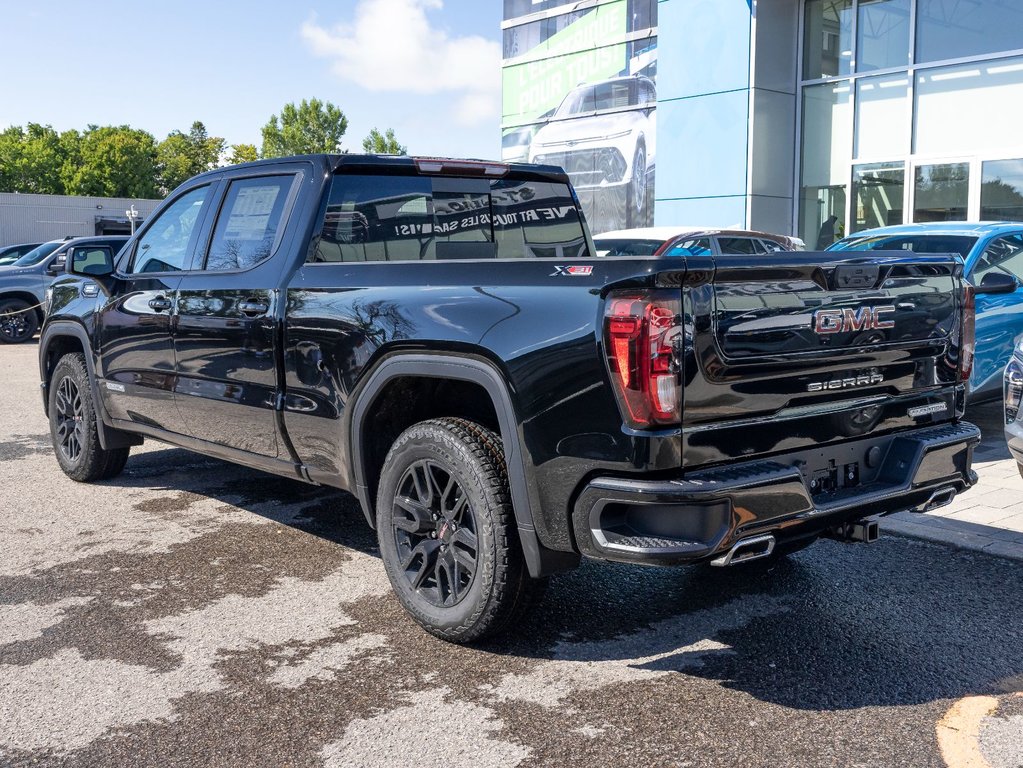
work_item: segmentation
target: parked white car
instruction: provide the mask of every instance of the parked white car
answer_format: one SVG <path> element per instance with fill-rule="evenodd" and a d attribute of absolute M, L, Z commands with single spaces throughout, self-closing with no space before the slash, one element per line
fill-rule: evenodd
<path fill-rule="evenodd" d="M 530 162 L 561 166 L 568 174 L 581 198 L 585 200 L 588 193 L 598 189 L 621 188 L 627 190 L 623 200 L 628 206 L 628 221 L 635 226 L 649 220 L 648 181 L 652 177 L 655 161 L 656 117 L 656 94 L 654 84 L 648 77 L 633 76 L 615 78 L 579 86 L 568 93 L 547 124 L 537 131 L 531 143 L 529 155 Z"/>

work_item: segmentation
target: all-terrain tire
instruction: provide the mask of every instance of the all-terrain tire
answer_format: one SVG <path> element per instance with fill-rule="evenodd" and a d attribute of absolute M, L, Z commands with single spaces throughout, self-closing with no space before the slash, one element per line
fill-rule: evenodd
<path fill-rule="evenodd" d="M 109 479 L 117 475 L 123 470 L 129 455 L 130 447 L 105 450 L 100 444 L 97 425 L 98 418 L 85 359 L 81 353 L 69 353 L 60 358 L 51 377 L 48 394 L 50 431 L 57 462 L 66 475 L 75 481 L 86 482 Z"/>
<path fill-rule="evenodd" d="M 11 344 L 24 343 L 32 339 L 39 327 L 39 316 L 35 309 L 31 309 L 28 303 L 19 299 L 8 299 L 0 301 L 0 343 Z"/>
<path fill-rule="evenodd" d="M 453 643 L 469 643 L 501 632 L 523 615 L 546 588 L 546 579 L 536 580 L 529 576 L 517 531 L 510 499 L 504 451 L 498 435 L 474 422 L 458 418 L 440 418 L 415 424 L 397 437 L 384 462 L 377 497 L 377 531 L 385 569 L 402 607 L 428 632 Z M 467 578 L 470 549 L 474 568 Z M 444 557 L 456 564 L 445 565 Z"/>

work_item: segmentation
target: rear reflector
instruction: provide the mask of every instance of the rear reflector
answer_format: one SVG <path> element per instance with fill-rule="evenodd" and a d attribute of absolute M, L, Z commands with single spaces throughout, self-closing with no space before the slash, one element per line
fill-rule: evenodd
<path fill-rule="evenodd" d="M 637 428 L 679 424 L 681 406 L 676 345 L 681 335 L 680 304 L 678 291 L 615 292 L 609 296 L 605 311 L 605 345 L 610 378 L 623 416 L 630 426 Z"/>

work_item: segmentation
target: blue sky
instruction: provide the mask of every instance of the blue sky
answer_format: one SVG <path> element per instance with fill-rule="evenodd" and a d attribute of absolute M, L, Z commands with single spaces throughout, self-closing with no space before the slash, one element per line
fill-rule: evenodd
<path fill-rule="evenodd" d="M 315 97 L 338 104 L 350 119 L 344 146 L 357 152 L 370 129 L 392 127 L 413 154 L 500 157 L 500 40 L 501 4 L 499 0 L 335 0 L 228 2 L 181 0 L 169 3 L 56 0 L 29 2 L 0 1 L 0 25 L 4 39 L 4 73 L 0 80 L 0 128 L 36 121 L 63 130 L 95 124 L 126 124 L 151 132 L 159 140 L 175 128 L 186 132 L 193 120 L 202 120 L 211 134 L 224 137 L 230 143 L 260 143 L 260 128 L 284 103 Z"/>

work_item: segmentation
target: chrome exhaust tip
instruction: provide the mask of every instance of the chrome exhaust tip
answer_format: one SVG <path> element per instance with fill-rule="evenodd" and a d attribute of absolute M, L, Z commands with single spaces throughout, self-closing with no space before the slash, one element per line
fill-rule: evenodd
<path fill-rule="evenodd" d="M 930 511 L 950 504 L 954 499 L 956 495 L 956 489 L 953 487 L 946 487 L 934 491 L 928 501 L 910 511 L 917 513 L 925 513 Z"/>
<path fill-rule="evenodd" d="M 775 537 L 771 534 L 763 534 L 738 541 L 724 554 L 710 561 L 710 566 L 723 567 L 768 557 L 772 554 L 775 546 Z"/>

